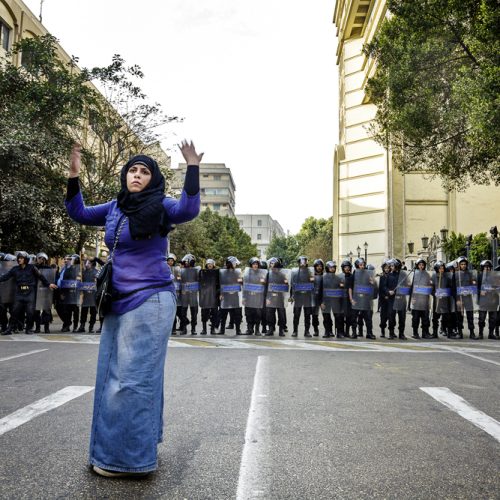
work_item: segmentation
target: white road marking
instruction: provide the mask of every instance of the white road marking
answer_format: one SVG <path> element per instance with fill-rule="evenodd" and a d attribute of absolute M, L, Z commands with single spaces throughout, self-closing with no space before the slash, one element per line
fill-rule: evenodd
<path fill-rule="evenodd" d="M 268 402 L 269 390 L 269 358 L 265 356 L 259 356 L 257 362 L 246 429 L 245 442 L 242 454 L 236 500 L 246 500 L 254 498 L 269 498 L 268 492 L 271 475 L 268 469 L 270 457 L 270 419 Z"/>
<path fill-rule="evenodd" d="M 46 351 L 49 349 L 38 349 L 40 350 L 35 350 L 6 357 L 2 358 L 0 358 L 0 362 L 9 360 L 21 357 L 26 356 L 37 353 Z"/>
<path fill-rule="evenodd" d="M 445 346 L 440 346 L 440 348 L 446 350 L 446 351 L 455 353 L 470 357 L 476 359 L 492 364 L 499 366 L 500 366 L 500 362 L 478 356 L 469 352 L 465 352 L 462 348 L 457 348 Z M 489 351 L 494 354 L 499 351 Z"/>
<path fill-rule="evenodd" d="M 465 400 L 445 387 L 420 387 L 420 389 L 461 416 L 489 434 L 500 443 L 500 422 L 494 419 L 483 412 L 478 410 Z"/>
<path fill-rule="evenodd" d="M 10 431 L 40 415 L 56 408 L 84 394 L 93 390 L 95 388 L 88 386 L 69 386 L 54 393 L 8 415 L 0 420 L 0 436 Z"/>

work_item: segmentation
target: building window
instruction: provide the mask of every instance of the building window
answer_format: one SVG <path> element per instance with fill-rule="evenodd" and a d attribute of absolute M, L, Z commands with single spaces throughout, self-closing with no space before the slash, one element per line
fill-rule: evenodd
<path fill-rule="evenodd" d="M 10 36 L 11 30 L 7 25 L 1 18 L 0 21 L 0 44 L 2 48 L 6 51 L 10 50 L 9 49 L 10 43 Z"/>
<path fill-rule="evenodd" d="M 214 174 L 213 176 L 213 180 L 215 180 L 220 181 L 221 179 L 221 175 L 219 174 Z"/>
<path fill-rule="evenodd" d="M 262 225 L 262 220 L 258 219 L 257 222 L 257 226 L 261 227 Z"/>
<path fill-rule="evenodd" d="M 229 192 L 228 188 L 204 188 L 202 193 L 208 196 L 226 196 L 230 193 Z"/>
<path fill-rule="evenodd" d="M 257 234 L 257 240 L 261 240 L 262 238 L 262 234 L 258 233 L 260 234 Z"/>
<path fill-rule="evenodd" d="M 203 174 L 204 179 L 205 178 L 208 178 L 210 176 L 207 174 Z"/>
<path fill-rule="evenodd" d="M 219 205 L 221 204 L 215 203 L 213 205 L 213 210 L 215 211 L 219 211 L 221 206 Z"/>

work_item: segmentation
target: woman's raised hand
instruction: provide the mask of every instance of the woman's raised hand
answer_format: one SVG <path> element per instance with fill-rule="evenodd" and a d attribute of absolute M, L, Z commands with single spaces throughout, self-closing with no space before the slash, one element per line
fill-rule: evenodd
<path fill-rule="evenodd" d="M 70 158 L 69 178 L 79 177 L 81 166 L 81 145 L 74 142 Z"/>
<path fill-rule="evenodd" d="M 180 145 L 178 145 L 185 160 L 187 165 L 199 165 L 203 157 L 204 153 L 197 154 L 195 147 L 192 141 L 189 142 L 185 140 L 183 140 Z"/>

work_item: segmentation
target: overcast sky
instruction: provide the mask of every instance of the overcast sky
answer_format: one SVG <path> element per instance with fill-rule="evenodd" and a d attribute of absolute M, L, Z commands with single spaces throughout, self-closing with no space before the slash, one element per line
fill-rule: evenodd
<path fill-rule="evenodd" d="M 45 0 L 43 4 L 43 23 L 68 53 L 79 57 L 81 66 L 107 65 L 115 53 L 122 55 L 127 63 L 140 65 L 146 75 L 141 85 L 152 101 L 160 102 L 167 114 L 183 116 L 186 122 L 175 127 L 164 147 L 168 148 L 184 137 L 193 139 L 198 149 L 205 152 L 204 162 L 224 163 L 231 169 L 236 185 L 236 213 L 267 213 L 280 222 L 284 229 L 296 233 L 307 216 L 330 218 L 333 204 L 332 170 L 334 146 L 338 138 L 338 96 L 335 28 L 332 22 L 335 0 L 141 0 Z M 40 10 L 40 0 L 23 0 L 37 16 Z M 172 166 L 183 160 L 177 151 L 171 150 Z"/>

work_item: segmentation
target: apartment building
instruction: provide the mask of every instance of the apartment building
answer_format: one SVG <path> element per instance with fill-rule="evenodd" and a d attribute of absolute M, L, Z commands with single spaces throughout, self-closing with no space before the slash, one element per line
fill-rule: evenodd
<path fill-rule="evenodd" d="M 271 241 L 274 236 L 285 236 L 285 233 L 281 225 L 268 214 L 237 214 L 236 217 L 240 226 L 251 238 L 251 242 L 257 246 L 259 252 L 258 257 L 263 258 L 267 258 L 267 249 Z"/>

